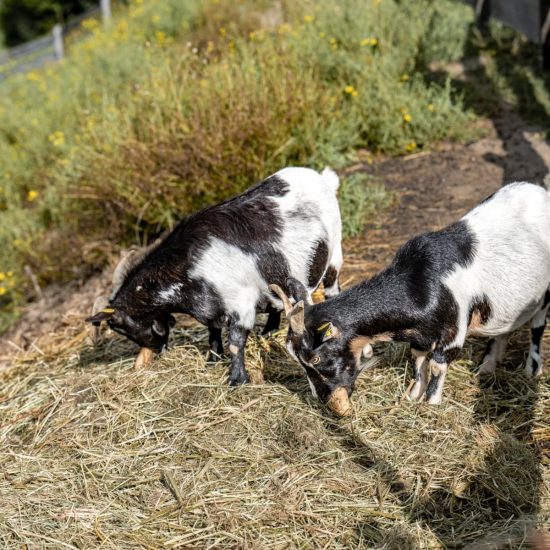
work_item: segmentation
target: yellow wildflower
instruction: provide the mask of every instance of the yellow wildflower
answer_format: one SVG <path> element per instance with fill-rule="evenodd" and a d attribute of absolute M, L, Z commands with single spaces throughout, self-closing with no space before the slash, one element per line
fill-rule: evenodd
<path fill-rule="evenodd" d="M 368 37 L 363 39 L 360 41 L 360 46 L 373 46 L 373 47 L 378 45 L 378 41 L 376 38 L 372 37 Z"/>
<path fill-rule="evenodd" d="M 407 152 L 411 152 L 415 150 L 417 146 L 416 142 L 414 140 L 407 144 L 406 148 L 405 148 Z"/>
<path fill-rule="evenodd" d="M 0 287 L 0 296 L 2 296 L 6 294 L 7 290 L 5 287 Z"/>
<path fill-rule="evenodd" d="M 358 94 L 358 92 L 353 85 L 348 85 L 344 88 L 344 92 L 349 95 L 353 97 L 356 97 Z"/>
<path fill-rule="evenodd" d="M 39 195 L 38 191 L 34 190 L 30 190 L 27 194 L 27 199 L 29 202 L 33 202 L 38 196 Z"/>
<path fill-rule="evenodd" d="M 405 112 L 403 115 L 403 119 L 405 123 L 410 123 L 412 119 L 412 117 L 409 113 Z"/>
<path fill-rule="evenodd" d="M 4 281 L 6 278 L 5 274 L 2 272 L 0 272 L 0 282 Z"/>
<path fill-rule="evenodd" d="M 281 24 L 278 29 L 277 33 L 281 35 L 283 34 L 290 33 L 292 29 L 291 25 L 289 23 L 285 22 L 286 23 Z"/>
<path fill-rule="evenodd" d="M 157 43 L 160 45 L 161 45 L 165 44 L 167 40 L 167 36 L 165 32 L 161 31 L 156 31 L 155 35 Z"/>
<path fill-rule="evenodd" d="M 65 137 L 63 132 L 61 131 L 57 131 L 53 133 L 48 137 L 48 138 L 51 143 L 55 146 L 57 147 L 61 147 L 65 142 Z"/>
<path fill-rule="evenodd" d="M 435 105 L 434 107 L 433 103 L 431 103 L 427 105 L 428 112 L 429 111 L 431 112 L 435 111 Z"/>
<path fill-rule="evenodd" d="M 405 73 L 401 75 L 400 80 L 404 82 L 409 80 L 410 77 L 409 76 L 407 73 Z"/>

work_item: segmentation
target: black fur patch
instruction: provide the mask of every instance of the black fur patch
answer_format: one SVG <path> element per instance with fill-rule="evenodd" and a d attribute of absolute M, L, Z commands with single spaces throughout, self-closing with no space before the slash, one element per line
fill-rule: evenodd
<path fill-rule="evenodd" d="M 320 282 L 326 267 L 328 259 L 328 247 L 326 241 L 322 240 L 318 240 L 309 261 L 308 278 L 308 284 L 309 288 L 315 288 Z"/>
<path fill-rule="evenodd" d="M 325 275 L 323 279 L 323 284 L 325 288 L 329 288 L 333 286 L 336 282 L 338 275 L 336 268 L 330 265 L 329 265 L 326 271 Z"/>
<path fill-rule="evenodd" d="M 480 298 L 475 299 L 470 306 L 468 320 L 468 326 L 471 323 L 474 313 L 477 313 L 481 322 L 484 326 L 488 321 L 490 317 L 492 312 L 490 303 L 488 297 L 484 295 Z"/>
<path fill-rule="evenodd" d="M 544 325 L 537 327 L 531 328 L 531 341 L 534 347 L 534 349 L 536 353 L 540 353 L 540 346 L 544 331 L 545 331 L 545 323 Z"/>
<path fill-rule="evenodd" d="M 440 378 L 441 378 L 441 373 L 435 374 L 437 375 L 432 374 L 427 387 L 425 395 L 426 396 L 426 400 L 429 400 L 435 393 L 438 387 Z"/>

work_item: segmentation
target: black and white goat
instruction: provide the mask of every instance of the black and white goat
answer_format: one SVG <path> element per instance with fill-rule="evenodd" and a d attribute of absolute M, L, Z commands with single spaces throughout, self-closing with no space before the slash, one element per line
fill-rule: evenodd
<path fill-rule="evenodd" d="M 338 277 L 342 262 L 340 213 L 336 196 L 339 180 L 335 172 L 327 168 L 321 173 L 305 168 L 285 168 L 237 197 L 194 214 L 184 220 L 165 238 L 144 253 L 136 253 L 118 266 L 114 278 L 114 289 L 109 300 L 98 299 L 93 316 L 86 320 L 96 324 L 105 320 L 112 329 L 126 336 L 145 349 L 160 352 L 167 342 L 170 328 L 174 321 L 171 313 L 186 313 L 208 326 L 210 346 L 209 360 L 215 360 L 223 354 L 221 328 L 227 325 L 231 362 L 230 385 L 246 383 L 249 379 L 244 366 L 244 350 L 249 331 L 253 328 L 257 311 L 267 311 L 269 315 L 264 332 L 278 329 L 282 302 L 267 289 L 269 282 L 284 286 L 289 277 L 299 280 L 307 296 L 323 281 L 326 297 L 335 296 L 339 291 Z"/>
<path fill-rule="evenodd" d="M 283 291 L 275 285 L 271 288 L 284 300 L 289 324 L 287 347 L 304 368 L 314 394 L 337 413 L 346 414 L 350 407 L 348 400 L 362 366 L 362 355 L 376 341 L 409 341 L 415 361 L 414 383 L 408 397 L 415 400 L 425 397 L 429 403 L 440 404 L 448 365 L 463 345 L 468 335 L 491 337 L 480 367 L 480 373 L 491 373 L 503 358 L 508 334 L 529 321 L 531 328 L 531 345 L 524 372 L 531 377 L 541 375 L 540 346 L 550 300 L 550 195 L 544 188 L 528 183 L 514 183 L 504 187 L 483 202 L 457 222 L 439 231 L 418 235 L 400 248 L 391 264 L 382 272 L 323 303 L 311 305 L 306 290 L 299 281 L 287 281 L 287 287 L 296 303 L 293 307 Z M 431 374 L 429 381 L 427 365 Z"/>

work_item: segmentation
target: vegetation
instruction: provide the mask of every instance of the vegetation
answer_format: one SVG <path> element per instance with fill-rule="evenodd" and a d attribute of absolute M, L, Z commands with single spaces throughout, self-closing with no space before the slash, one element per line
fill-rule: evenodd
<path fill-rule="evenodd" d="M 71 15 L 82 13 L 87 8 L 97 3 L 92 0 L 3 0 L 0 4 L 0 39 L 4 34 L 4 38 L 1 42 L 11 47 L 46 33 L 57 23 L 62 21 Z"/>
<path fill-rule="evenodd" d="M 113 250 L 132 241 L 145 241 L 189 211 L 234 194 L 284 165 L 344 166 L 360 147 L 366 156 L 379 152 L 399 154 L 412 153 L 442 139 L 460 139 L 468 136 L 467 113 L 447 82 L 435 83 L 425 79 L 425 65 L 432 60 L 445 61 L 459 56 L 467 36 L 471 10 L 459 3 L 423 1 L 403 3 L 392 0 L 263 1 L 191 0 L 135 0 L 104 30 L 96 19 L 85 22 L 88 35 L 72 40 L 67 61 L 4 81 L 0 98 L 0 246 L 2 250 L 0 292 L 5 315 L 11 316 L 31 286 L 23 268 L 37 276 L 40 284 L 82 276 L 102 267 Z"/>

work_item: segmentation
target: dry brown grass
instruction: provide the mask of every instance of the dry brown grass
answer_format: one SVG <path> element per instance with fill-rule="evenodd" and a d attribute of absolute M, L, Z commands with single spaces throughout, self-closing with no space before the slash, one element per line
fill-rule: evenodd
<path fill-rule="evenodd" d="M 253 337 L 246 355 L 256 385 L 234 389 L 225 386 L 226 366 L 206 367 L 204 360 L 207 344 L 206 330 L 200 327 L 179 328 L 172 349 L 145 370 L 133 370 L 133 345 L 111 334 L 92 350 L 77 324 L 17 358 L 3 374 L 0 401 L 0 545 L 11 548 L 411 548 L 527 548 L 532 527 L 550 528 L 550 391 L 548 374 L 539 382 L 528 381 L 511 365 L 518 365 L 526 348 L 526 333 L 515 336 L 509 362 L 483 390 L 471 370 L 482 343 L 471 343 L 451 370 L 442 407 L 433 408 L 401 401 L 408 382 L 406 348 L 398 344 L 378 348 L 379 364 L 360 378 L 351 417 L 338 421 L 313 400 L 298 367 L 285 354 L 282 333 L 268 339 Z"/>

